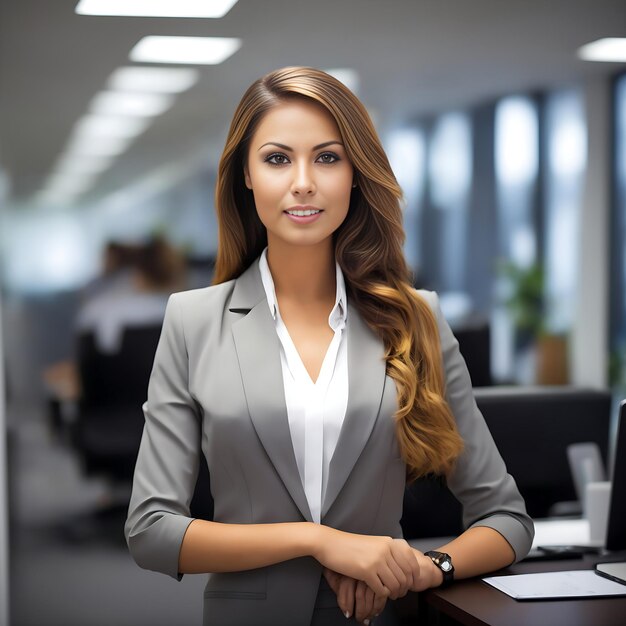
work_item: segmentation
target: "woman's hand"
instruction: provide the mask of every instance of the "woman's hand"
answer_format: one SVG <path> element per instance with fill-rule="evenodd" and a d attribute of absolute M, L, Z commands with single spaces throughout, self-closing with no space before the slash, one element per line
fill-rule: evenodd
<path fill-rule="evenodd" d="M 313 555 L 323 566 L 335 572 L 366 583 L 376 595 L 396 599 L 405 595 L 420 580 L 420 566 L 414 550 L 404 540 L 381 536 L 373 536 L 348 533 L 325 526 L 321 526 L 314 550 Z"/>
<path fill-rule="evenodd" d="M 419 565 L 420 575 L 414 579 L 414 584 L 411 590 L 418 592 L 432 587 L 436 587 L 442 584 L 443 580 L 443 572 L 435 565 L 430 557 L 424 555 L 421 551 L 412 548 L 416 559 Z"/>
<path fill-rule="evenodd" d="M 332 571 L 324 567 L 324 575 L 329 585 L 337 595 L 338 604 L 342 612 L 348 618 L 354 615 L 357 621 L 363 623 L 367 623 L 382 612 L 385 606 L 387 600 L 386 596 L 380 596 L 375 594 L 365 583 Z"/>

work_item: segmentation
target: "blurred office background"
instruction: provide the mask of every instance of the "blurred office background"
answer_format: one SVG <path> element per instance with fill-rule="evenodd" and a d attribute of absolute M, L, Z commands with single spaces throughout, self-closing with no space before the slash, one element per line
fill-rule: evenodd
<path fill-rule="evenodd" d="M 192 17 L 144 16 L 169 3 L 120 1 L 24 0 L 2 3 L 0 10 L 0 264 L 3 361 L 0 365 L 0 425 L 8 434 L 1 446 L 0 498 L 9 501 L 9 515 L 0 514 L 0 621 L 15 624 L 199 624 L 202 606 L 202 577 L 186 576 L 180 584 L 137 568 L 125 550 L 118 521 L 127 497 L 126 469 L 116 469 L 110 453 L 126 435 L 120 420 L 138 420 L 120 408 L 113 426 L 96 414 L 94 431 L 80 428 L 81 411 L 102 409 L 108 399 L 88 405 L 88 360 L 103 339 L 88 310 L 107 311 L 116 297 L 126 300 L 133 328 L 158 329 L 161 303 L 173 289 L 209 285 L 217 242 L 213 198 L 217 164 L 232 113 L 247 85 L 266 72 L 287 65 L 312 65 L 331 72 L 351 87 L 368 107 L 405 193 L 406 255 L 414 271 L 415 285 L 439 291 L 446 315 L 457 332 L 476 385 L 567 384 L 613 390 L 616 398 L 626 393 L 626 10 L 623 0 L 487 1 L 260 0 L 173 2 L 174 11 L 190 9 Z M 146 264 L 159 264 L 157 248 L 166 254 L 171 277 L 155 285 L 140 275 Z M 122 315 L 117 330 L 108 328 L 110 360 L 127 338 Z M 146 367 L 123 358 L 106 366 L 119 376 Z M 154 333 L 132 338 L 150 360 Z M 207 11 L 220 3 L 223 10 L 212 18 Z M 126 252 L 111 263 L 110 249 Z M 95 15 L 100 4 L 113 15 Z"/>

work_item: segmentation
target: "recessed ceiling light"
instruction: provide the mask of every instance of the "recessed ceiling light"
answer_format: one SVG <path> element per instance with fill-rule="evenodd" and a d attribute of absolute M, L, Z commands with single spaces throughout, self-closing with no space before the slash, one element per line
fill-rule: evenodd
<path fill-rule="evenodd" d="M 74 128 L 75 133 L 97 140 L 102 136 L 126 137 L 130 138 L 138 136 L 150 125 L 151 121 L 150 117 L 130 116 L 115 116 L 88 114 L 79 119 Z"/>
<path fill-rule="evenodd" d="M 95 96 L 91 103 L 90 109 L 92 113 L 103 115 L 120 116 L 146 116 L 150 117 L 159 115 L 169 108 L 172 104 L 174 100 L 173 96 L 165 94 L 117 92 L 113 91 L 101 92 Z"/>
<path fill-rule="evenodd" d="M 77 134 L 73 134 L 67 144 L 66 151 L 75 155 L 101 156 L 101 157 L 118 155 L 126 151 L 133 140 L 131 137 L 102 136 L 95 142 L 92 137 Z"/>
<path fill-rule="evenodd" d="M 198 70 L 190 68 L 165 68 L 143 67 L 123 67 L 114 71 L 107 84 L 110 89 L 120 91 L 131 91 L 165 93 L 179 93 L 185 91 L 194 85 L 198 80 L 199 74 Z"/>
<path fill-rule="evenodd" d="M 241 40 L 237 38 L 165 36 L 146 36 L 137 43 L 131 51 L 129 57 L 132 61 L 143 62 L 194 64 L 217 64 L 221 63 L 237 51 L 241 46 Z"/>
<path fill-rule="evenodd" d="M 604 62 L 626 62 L 626 38 L 603 38 L 582 46 L 578 51 L 578 55 L 582 60 Z"/>
<path fill-rule="evenodd" d="M 237 0 L 80 0 L 75 9 L 76 14 L 86 15 L 117 16 L 166 17 L 209 18 L 221 18 L 236 4 Z"/>
<path fill-rule="evenodd" d="M 98 175 L 97 173 L 87 175 L 83 174 L 78 175 L 61 173 L 54 173 L 47 181 L 46 189 L 54 192 L 68 194 L 72 195 L 79 194 L 83 192 L 93 185 Z"/>
<path fill-rule="evenodd" d="M 115 155 L 93 156 L 82 155 L 70 153 L 63 153 L 57 162 L 53 170 L 54 174 L 72 174 L 77 175 L 97 173 L 103 172 L 109 168 L 116 158 Z"/>

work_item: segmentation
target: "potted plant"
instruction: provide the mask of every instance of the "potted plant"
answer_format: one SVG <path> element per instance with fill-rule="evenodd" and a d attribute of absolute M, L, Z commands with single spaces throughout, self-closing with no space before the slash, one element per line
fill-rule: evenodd
<path fill-rule="evenodd" d="M 541 264 L 535 263 L 525 268 L 508 261 L 500 263 L 500 273 L 506 284 L 506 295 L 504 301 L 515 326 L 515 350 L 519 354 L 530 350 L 534 351 L 534 379 L 537 384 L 564 384 L 568 383 L 567 350 L 567 336 L 549 333 L 545 326 L 545 309 L 544 294 L 545 274 Z"/>

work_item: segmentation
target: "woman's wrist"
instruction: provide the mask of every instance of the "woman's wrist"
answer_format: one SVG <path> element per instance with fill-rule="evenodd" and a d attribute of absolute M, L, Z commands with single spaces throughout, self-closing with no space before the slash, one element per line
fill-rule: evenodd
<path fill-rule="evenodd" d="M 430 563 L 429 567 L 431 578 L 431 583 L 428 587 L 438 587 L 442 585 L 443 581 L 443 573 L 441 569 L 437 567 L 430 557 L 426 557 Z"/>
<path fill-rule="evenodd" d="M 311 522 L 305 522 L 305 528 L 304 537 L 306 553 L 319 561 L 322 547 L 324 544 L 324 538 L 327 531 L 327 527 Z"/>
<path fill-rule="evenodd" d="M 443 582 L 443 573 L 435 564 L 430 557 L 426 556 L 423 552 L 413 548 L 420 566 L 420 576 L 421 584 L 418 586 L 424 589 L 439 587 Z"/>

